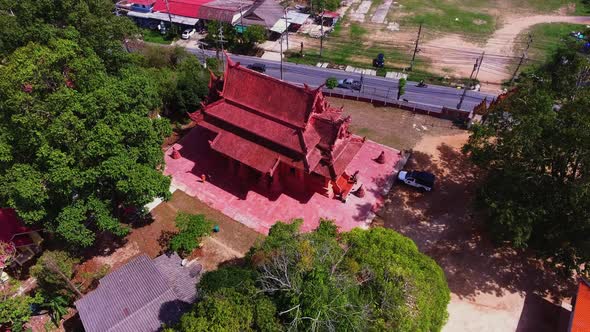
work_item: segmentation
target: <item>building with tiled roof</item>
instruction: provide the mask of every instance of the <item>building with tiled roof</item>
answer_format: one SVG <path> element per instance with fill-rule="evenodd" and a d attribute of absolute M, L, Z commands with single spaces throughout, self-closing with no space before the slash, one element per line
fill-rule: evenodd
<path fill-rule="evenodd" d="M 198 125 L 212 132 L 214 137 L 210 142 L 211 149 L 227 158 L 228 170 L 251 177 L 255 177 L 275 191 L 285 190 L 297 192 L 317 192 L 330 197 L 346 198 L 355 180 L 344 171 L 364 143 L 364 139 L 349 132 L 350 117 L 342 117 L 342 109 L 331 107 L 325 99 L 320 88 L 312 89 L 307 86 L 297 86 L 246 68 L 228 58 L 223 78 L 212 77 L 210 84 L 210 95 L 205 106 L 190 116 Z"/>
<path fill-rule="evenodd" d="M 570 322 L 569 332 L 590 332 L 590 284 L 586 279 L 580 278 L 579 282 L 578 291 L 576 297 L 574 298 L 573 309 Z"/>
<path fill-rule="evenodd" d="M 175 254 L 159 256 L 153 260 L 146 255 L 139 256 L 101 279 L 97 288 L 74 303 L 77 309 L 85 331 L 90 332 L 132 332 L 141 331 L 145 332 L 161 330 L 162 324 L 173 325 L 197 298 L 196 284 L 201 272 L 201 265 L 187 266 L 182 266 L 180 257 Z"/>

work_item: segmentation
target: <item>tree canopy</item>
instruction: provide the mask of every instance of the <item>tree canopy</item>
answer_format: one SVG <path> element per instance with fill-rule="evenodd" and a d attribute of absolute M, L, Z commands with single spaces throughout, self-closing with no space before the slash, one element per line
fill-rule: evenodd
<path fill-rule="evenodd" d="M 530 247 L 553 259 L 555 264 L 569 270 L 580 269 L 583 263 L 588 267 L 590 262 L 590 112 L 590 90 L 588 86 L 588 69 L 590 64 L 587 58 L 570 49 L 565 49 L 558 52 L 552 61 L 537 71 L 525 77 L 514 92 L 490 111 L 483 124 L 474 126 L 468 143 L 464 148 L 476 165 L 484 169 L 487 174 L 479 190 L 478 201 L 487 215 L 490 228 L 499 241 L 508 241 L 517 247 Z"/>
<path fill-rule="evenodd" d="M 336 331 L 359 330 L 420 331 L 440 331 L 446 319 L 449 290 L 442 269 L 431 259 L 420 253 L 412 241 L 393 231 L 382 228 L 367 230 L 356 229 L 348 233 L 338 234 L 335 225 L 329 221 L 322 221 L 314 232 L 299 234 L 300 221 L 296 221 L 290 224 L 277 223 L 271 229 L 268 237 L 249 252 L 245 267 L 224 267 L 204 275 L 199 287 L 204 297 L 191 312 L 184 315 L 175 329 L 183 331 L 237 330 L 244 331 L 262 330 L 266 331 L 297 330 Z"/>
<path fill-rule="evenodd" d="M 168 121 L 156 114 L 193 111 L 206 94 L 207 76 L 195 57 L 173 49 L 168 58 L 159 55 L 166 60 L 158 67 L 142 52 L 128 53 L 126 39 L 137 35 L 137 29 L 129 19 L 113 15 L 113 2 L 108 0 L 71 0 L 49 1 L 27 0 L 12 2 L 0 0 L 0 60 L 0 140 L 0 206 L 15 208 L 20 217 L 28 223 L 39 225 L 75 248 L 91 246 L 98 233 L 107 232 L 120 236 L 128 233 L 128 225 L 121 222 L 121 212 L 128 208 L 140 208 L 156 197 L 168 198 L 170 179 L 162 174 L 163 163 L 162 140 L 172 132 Z"/>

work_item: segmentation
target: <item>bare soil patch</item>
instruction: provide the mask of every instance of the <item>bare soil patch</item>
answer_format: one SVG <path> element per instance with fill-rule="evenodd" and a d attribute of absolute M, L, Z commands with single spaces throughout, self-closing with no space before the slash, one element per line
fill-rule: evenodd
<path fill-rule="evenodd" d="M 460 133 L 464 131 L 455 127 L 451 121 L 436 118 L 429 116 L 418 114 L 392 107 L 387 107 L 375 106 L 368 103 L 330 97 L 328 100 L 333 107 L 344 107 L 344 114 L 352 116 L 352 128 L 353 132 L 361 136 L 365 136 L 379 143 L 393 147 L 400 150 L 413 148 L 418 141 L 423 137 L 431 135 L 448 135 Z"/>
<path fill-rule="evenodd" d="M 525 16 L 512 14 L 511 16 L 504 16 L 501 22 L 502 26 L 482 45 L 466 40 L 462 35 L 444 35 L 438 38 L 432 39 L 423 44 L 421 55 L 432 61 L 431 71 L 444 75 L 448 73 L 448 67 L 453 69 L 451 76 L 458 77 L 469 77 L 473 68 L 475 60 L 482 52 L 486 54 L 478 77 L 480 81 L 491 85 L 487 90 L 497 91 L 501 83 L 511 77 L 513 67 L 519 60 L 526 43 L 519 42 L 518 37 L 522 32 L 526 31 L 535 25 L 545 23 L 563 23 L 590 24 L 590 17 L 578 16 L 542 15 Z"/>
<path fill-rule="evenodd" d="M 548 331 L 562 323 L 560 306 L 555 305 L 573 294 L 575 286 L 571 279 L 558 275 L 548 268 L 530 252 L 495 244 L 490 239 L 480 218 L 473 208 L 476 187 L 482 175 L 459 150 L 466 141 L 469 133 L 463 133 L 445 136 L 427 135 L 415 145 L 413 154 L 405 168 L 410 169 L 428 170 L 437 176 L 437 186 L 433 192 L 424 194 L 404 185 L 396 185 L 387 198 L 386 204 L 379 219 L 379 224 L 397 231 L 413 239 L 422 251 L 436 260 L 445 272 L 453 296 L 449 308 L 450 317 L 444 331 Z M 531 313 L 542 314 L 546 319 L 531 319 Z"/>

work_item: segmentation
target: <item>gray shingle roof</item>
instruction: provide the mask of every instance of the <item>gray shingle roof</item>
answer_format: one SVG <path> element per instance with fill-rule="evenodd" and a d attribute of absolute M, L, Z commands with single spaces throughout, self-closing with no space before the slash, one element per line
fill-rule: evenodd
<path fill-rule="evenodd" d="M 160 256 L 153 260 L 145 255 L 138 256 L 125 265 L 101 279 L 97 289 L 89 293 L 75 303 L 86 332 L 102 332 L 111 331 L 132 332 L 155 331 L 159 330 L 163 323 L 170 324 L 176 321 L 187 308 L 196 298 L 196 283 L 200 273 L 195 273 L 195 268 L 200 271 L 200 266 L 194 267 L 182 267 L 180 257 L 176 254 Z"/>

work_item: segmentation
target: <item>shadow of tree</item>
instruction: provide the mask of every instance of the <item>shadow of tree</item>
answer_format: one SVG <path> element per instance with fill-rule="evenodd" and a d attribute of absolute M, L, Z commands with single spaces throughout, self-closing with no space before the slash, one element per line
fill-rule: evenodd
<path fill-rule="evenodd" d="M 501 297 L 506 292 L 516 292 L 523 293 L 534 292 L 543 296 L 550 296 L 555 300 L 572 295 L 575 286 L 572 281 L 558 274 L 541 260 L 536 258 L 533 252 L 526 250 L 516 250 L 504 244 L 495 245 L 487 234 L 481 217 L 474 212 L 473 206 L 476 186 L 481 175 L 462 153 L 443 143 L 437 147 L 439 158 L 420 152 L 414 152 L 405 169 L 427 170 L 436 175 L 435 191 L 428 193 L 420 193 L 413 188 L 398 184 L 388 195 L 384 207 L 380 212 L 376 223 L 395 230 L 413 239 L 421 251 L 434 258 L 445 271 L 451 291 L 461 297 L 473 298 L 478 292 L 491 293 Z"/>
<path fill-rule="evenodd" d="M 159 253 L 160 255 L 168 252 L 169 245 L 171 240 L 173 236 L 174 236 L 179 233 L 178 232 L 168 231 L 162 231 L 157 241 L 160 248 L 162 248 L 161 252 Z"/>
<path fill-rule="evenodd" d="M 531 331 L 540 332 L 567 332 L 571 313 L 570 311 L 560 306 L 547 301 L 537 294 L 530 293 L 526 296 L 523 309 L 515 332 L 527 332 Z"/>

